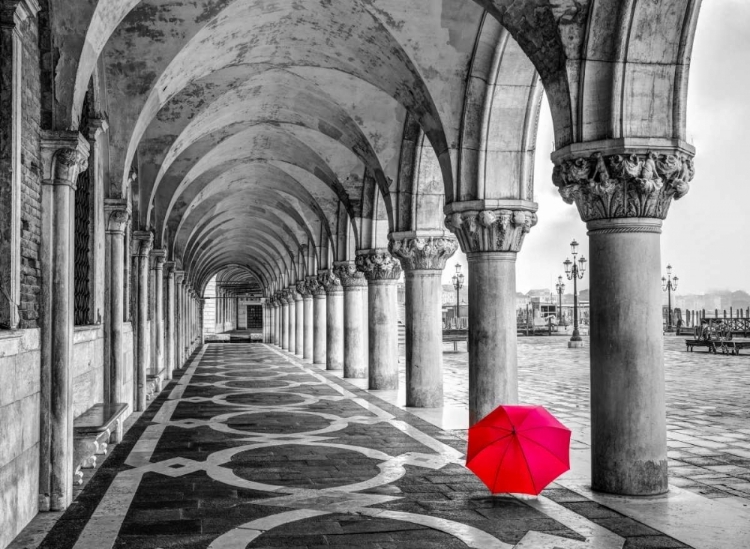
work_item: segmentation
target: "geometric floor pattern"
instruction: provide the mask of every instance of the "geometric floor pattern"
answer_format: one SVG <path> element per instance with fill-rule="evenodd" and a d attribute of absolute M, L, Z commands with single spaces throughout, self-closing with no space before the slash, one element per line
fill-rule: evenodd
<path fill-rule="evenodd" d="M 406 548 L 572 549 L 685 548 L 683 544 L 572 491 L 553 484 L 537 499 L 521 499 L 511 496 L 492 496 L 464 465 L 464 445 L 461 436 L 444 431 L 320 369 L 263 344 L 207 344 L 196 354 L 125 436 L 72 505 L 38 547 L 61 549 L 170 549 L 213 549 L 347 547 L 367 549 Z"/>

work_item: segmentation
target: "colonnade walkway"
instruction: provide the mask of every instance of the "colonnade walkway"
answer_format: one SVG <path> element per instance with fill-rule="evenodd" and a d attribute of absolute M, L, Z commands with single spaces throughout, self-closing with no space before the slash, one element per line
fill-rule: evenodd
<path fill-rule="evenodd" d="M 205 344 L 138 419 L 71 506 L 46 533 L 34 522 L 11 548 L 79 549 L 132 548 L 208 548 L 212 549 L 345 547 L 370 548 L 507 548 L 610 549 L 691 547 L 649 524 L 649 498 L 642 500 L 646 507 L 618 497 L 608 504 L 573 481 L 560 480 L 534 499 L 490 495 L 463 465 L 464 431 L 446 431 L 322 369 L 266 344 Z M 679 525 L 680 515 L 664 524 Z"/>

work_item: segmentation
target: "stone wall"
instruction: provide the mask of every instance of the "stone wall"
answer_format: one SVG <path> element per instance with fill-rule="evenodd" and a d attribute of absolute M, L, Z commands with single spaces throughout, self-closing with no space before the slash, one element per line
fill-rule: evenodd
<path fill-rule="evenodd" d="M 94 404 L 103 402 L 104 395 L 103 390 L 104 377 L 103 360 L 103 330 L 101 326 L 76 327 L 75 331 L 72 367 L 73 405 L 73 414 L 76 418 L 84 412 Z"/>
<path fill-rule="evenodd" d="M 40 98 L 41 94 L 39 52 L 37 26 L 35 20 L 29 19 L 22 24 L 24 48 L 23 56 L 22 151 L 21 240 L 21 297 L 19 305 L 20 328 L 38 328 L 41 278 L 39 251 L 41 239 L 41 155 L 40 134 L 41 112 Z"/>
<path fill-rule="evenodd" d="M 40 329 L 9 332 L 0 334 L 0 546 L 5 548 L 36 514 L 38 509 L 40 388 Z"/>

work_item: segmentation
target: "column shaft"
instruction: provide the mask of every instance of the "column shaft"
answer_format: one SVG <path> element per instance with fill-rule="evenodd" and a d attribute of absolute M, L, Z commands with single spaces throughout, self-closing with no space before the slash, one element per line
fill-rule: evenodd
<path fill-rule="evenodd" d="M 303 298 L 303 312 L 304 316 L 303 323 L 303 356 L 304 360 L 312 362 L 313 358 L 314 340 L 313 341 L 314 305 L 312 296 Z"/>
<path fill-rule="evenodd" d="M 295 326 L 296 330 L 295 337 L 295 341 L 296 341 L 294 354 L 300 357 L 302 357 L 304 353 L 304 341 L 305 337 L 304 326 L 305 315 L 304 314 L 304 300 L 299 296 L 295 301 Z"/>
<path fill-rule="evenodd" d="M 137 344 L 136 369 L 137 377 L 136 384 L 137 390 L 136 411 L 142 411 L 146 410 L 147 368 L 149 364 L 149 348 L 150 336 L 148 318 L 149 301 L 148 296 L 149 270 L 149 255 L 153 237 L 151 233 L 139 232 L 135 233 L 140 242 L 140 246 L 138 258 L 137 318 Z"/>
<path fill-rule="evenodd" d="M 282 307 L 282 320 L 281 324 L 282 338 L 282 349 L 285 351 L 289 351 L 289 339 L 290 329 L 289 331 L 290 321 L 289 314 L 290 308 L 289 304 L 284 300 Z"/>
<path fill-rule="evenodd" d="M 397 320 L 398 316 L 397 295 L 397 284 L 395 280 L 369 280 L 368 285 L 369 319 L 369 390 L 390 390 L 398 388 L 398 333 Z"/>
<path fill-rule="evenodd" d="M 442 272 L 437 270 L 407 270 L 405 274 L 406 308 L 405 312 L 406 342 L 406 405 L 417 407 L 440 407 L 443 402 L 443 367 L 441 310 L 442 294 Z"/>
<path fill-rule="evenodd" d="M 169 263 L 167 271 L 167 300 L 166 323 L 165 367 L 166 368 L 165 377 L 167 380 L 172 379 L 175 366 L 174 354 L 175 342 L 175 319 L 176 315 L 175 304 L 175 290 L 174 263 Z"/>
<path fill-rule="evenodd" d="M 296 300 L 290 297 L 289 308 L 289 345 L 288 352 L 292 354 L 296 354 L 297 348 L 297 311 Z"/>
<path fill-rule="evenodd" d="M 517 328 L 515 311 L 516 285 L 515 265 L 516 252 L 473 252 L 468 254 L 469 272 L 468 288 L 469 292 L 469 404 L 470 424 L 474 424 L 501 404 L 516 404 L 518 400 L 517 361 Z"/>
<path fill-rule="evenodd" d="M 367 351 L 365 347 L 364 332 L 368 329 L 365 323 L 363 303 L 366 295 L 366 287 L 358 286 L 344 287 L 344 378 L 367 378 L 367 364 L 366 359 Z"/>
<path fill-rule="evenodd" d="M 326 365 L 326 360 L 327 348 L 326 344 L 327 324 L 327 298 L 325 294 L 316 294 L 313 299 L 314 303 L 313 338 L 314 338 L 313 353 L 313 364 Z"/>
<path fill-rule="evenodd" d="M 130 214 L 126 200 L 108 200 L 104 208 L 108 214 L 106 234 L 107 255 L 106 260 L 106 275 L 108 279 L 105 289 L 107 298 L 105 309 L 106 313 L 105 333 L 107 334 L 105 348 L 108 355 L 108 366 L 107 385 L 105 389 L 105 402 L 112 404 L 123 402 L 127 402 L 121 392 L 124 376 L 123 355 L 124 357 L 123 332 L 124 316 L 125 312 L 124 303 L 124 251 L 125 229 Z"/>
<path fill-rule="evenodd" d="M 326 299 L 326 370 L 342 370 L 344 367 L 344 294 L 342 289 L 328 292 Z"/>
<path fill-rule="evenodd" d="M 589 222 L 590 248 L 591 421 L 592 487 L 596 490 L 617 494 L 648 495 L 663 493 L 668 490 L 666 424 L 660 273 L 660 220 L 634 219 Z"/>

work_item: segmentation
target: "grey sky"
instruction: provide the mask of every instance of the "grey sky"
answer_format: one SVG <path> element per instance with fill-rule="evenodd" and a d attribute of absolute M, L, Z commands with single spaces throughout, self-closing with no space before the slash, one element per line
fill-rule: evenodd
<path fill-rule="evenodd" d="M 693 51 L 688 104 L 688 137 L 697 148 L 696 176 L 686 197 L 673 203 L 662 235 L 662 258 L 665 266 L 670 261 L 680 279 L 679 293 L 702 293 L 714 289 L 750 290 L 750 258 L 748 238 L 750 234 L 750 177 L 744 168 L 744 159 L 750 160 L 750 140 L 747 136 L 750 120 L 750 0 L 708 0 L 703 2 Z M 589 256 L 586 229 L 575 208 L 564 203 L 551 182 L 552 122 L 545 100 L 540 121 L 535 179 L 536 200 L 539 204 L 539 223 L 528 236 L 518 258 L 517 287 L 522 292 L 538 288 L 553 288 L 556 277 L 563 273 L 562 263 L 569 254 L 569 241 L 576 238 L 584 255 Z M 457 260 L 466 267 L 466 258 L 459 252 L 448 264 L 443 279 L 448 284 Z M 585 278 L 580 288 L 589 287 Z"/>

